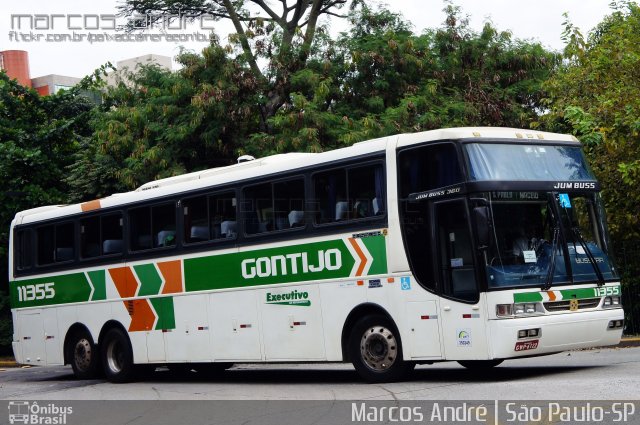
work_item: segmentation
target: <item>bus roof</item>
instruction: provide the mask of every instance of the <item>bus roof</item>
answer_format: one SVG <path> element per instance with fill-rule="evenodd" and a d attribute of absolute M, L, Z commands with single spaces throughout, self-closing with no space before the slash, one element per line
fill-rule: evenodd
<path fill-rule="evenodd" d="M 391 143 L 394 148 L 432 141 L 476 138 L 489 140 L 502 139 L 522 139 L 523 143 L 530 140 L 538 142 L 569 141 L 578 142 L 575 136 L 511 128 L 483 127 L 459 127 L 396 135 L 356 143 L 352 146 L 320 153 L 290 153 L 274 155 L 228 166 L 199 171 L 149 182 L 130 192 L 124 193 L 117 193 L 97 201 L 68 205 L 45 206 L 19 212 L 15 217 L 14 224 L 18 225 L 71 215 L 96 209 L 117 206 L 155 198 L 160 198 L 173 194 L 226 184 L 255 177 L 280 173 L 378 152 L 383 152 Z"/>

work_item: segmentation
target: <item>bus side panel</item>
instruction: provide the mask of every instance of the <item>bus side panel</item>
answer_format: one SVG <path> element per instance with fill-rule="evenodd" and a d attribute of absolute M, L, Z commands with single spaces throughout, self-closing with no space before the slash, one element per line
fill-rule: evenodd
<path fill-rule="evenodd" d="M 46 308 L 42 310 L 44 334 L 45 341 L 46 365 L 60 365 L 64 364 L 63 353 L 64 336 L 59 333 L 58 309 L 54 308 Z"/>
<path fill-rule="evenodd" d="M 44 339 L 44 329 L 41 309 L 30 309 L 16 312 L 17 321 L 14 325 L 17 330 L 17 341 L 20 346 L 21 358 L 16 359 L 20 364 L 40 365 L 44 365 L 46 358 Z"/>
<path fill-rule="evenodd" d="M 325 360 L 322 316 L 320 295 L 317 284 L 299 286 L 289 286 L 270 288 L 259 291 L 261 316 L 263 324 L 263 337 L 265 349 L 265 357 L 267 361 L 306 360 L 304 361 Z"/>
<path fill-rule="evenodd" d="M 324 340 L 326 357 L 328 361 L 343 361 L 342 348 L 341 340 L 343 328 L 350 312 L 358 305 L 366 302 L 366 292 L 363 287 L 358 286 L 355 280 L 335 283 L 326 283 L 320 285 L 320 297 L 322 301 L 322 313 L 324 328 Z"/>
<path fill-rule="evenodd" d="M 211 342 L 213 357 L 216 361 L 263 361 L 263 352 L 261 338 L 261 323 L 258 315 L 257 302 L 257 291 L 251 290 L 240 290 L 240 291 L 212 293 L 208 298 L 210 305 L 210 323 L 215 324 L 211 328 Z"/>
<path fill-rule="evenodd" d="M 207 310 L 207 304 L 208 296 L 201 294 L 194 294 L 196 295 L 174 297 L 175 319 L 175 329 L 164 333 L 165 339 L 165 346 L 168 362 L 194 362 L 203 361 L 207 362 L 212 360 L 212 352 L 210 344 L 210 327 Z M 162 332 L 156 330 L 150 332 Z"/>
<path fill-rule="evenodd" d="M 18 335 L 18 312 L 15 310 L 11 310 L 12 318 L 13 329 L 12 342 L 12 349 L 17 363 L 19 364 L 23 363 L 22 345 L 20 343 Z"/>

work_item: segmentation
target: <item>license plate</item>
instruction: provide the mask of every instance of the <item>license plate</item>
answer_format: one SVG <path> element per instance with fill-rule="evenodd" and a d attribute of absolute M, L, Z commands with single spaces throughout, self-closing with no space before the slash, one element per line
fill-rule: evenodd
<path fill-rule="evenodd" d="M 516 342 L 515 347 L 515 351 L 519 351 L 532 350 L 537 348 L 539 343 L 539 340 L 533 340 L 529 341 L 526 341 Z"/>

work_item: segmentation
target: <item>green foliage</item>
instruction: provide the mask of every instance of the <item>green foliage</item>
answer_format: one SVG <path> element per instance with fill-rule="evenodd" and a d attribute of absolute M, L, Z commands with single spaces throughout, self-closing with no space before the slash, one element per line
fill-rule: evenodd
<path fill-rule="evenodd" d="M 631 1 L 615 5 L 614 12 L 603 20 L 590 35 L 587 41 L 570 23 L 566 22 L 565 39 L 568 43 L 565 52 L 566 62 L 545 86 L 549 96 L 546 103 L 550 112 L 544 119 L 544 125 L 553 130 L 572 132 L 585 143 L 588 156 L 596 174 L 603 184 L 603 196 L 610 212 L 610 226 L 616 241 L 637 240 L 640 236 L 640 219 L 637 214 L 640 204 L 640 194 L 635 190 L 640 183 L 640 48 L 640 8 Z"/>
<path fill-rule="evenodd" d="M 91 133 L 87 118 L 93 106 L 78 90 L 63 91 L 51 96 L 41 97 L 33 90 L 19 85 L 15 79 L 11 81 L 3 71 L 0 74 L 0 180 L 4 189 L 0 192 L 0 352 L 4 352 L 11 338 L 11 325 L 8 321 L 8 299 L 4 294 L 8 288 L 8 260 L 9 228 L 14 215 L 19 211 L 45 205 L 65 203 L 68 188 L 64 181 L 66 169 L 72 162 L 74 154 Z"/>
<path fill-rule="evenodd" d="M 613 13 L 605 18 L 591 33 L 587 41 L 567 19 L 564 39 L 566 43 L 564 64 L 545 85 L 548 96 L 546 103 L 549 112 L 541 122 L 547 129 L 573 133 L 582 140 L 591 165 L 603 188 L 602 194 L 608 212 L 609 226 L 612 233 L 614 248 L 618 251 L 626 290 L 636 294 L 640 291 L 640 281 L 638 277 L 640 263 L 639 256 L 630 254 L 640 252 L 640 193 L 637 189 L 640 184 L 640 9 L 635 2 L 621 1 L 612 3 Z M 640 329 L 640 317 L 636 315 L 635 329 Z"/>
<path fill-rule="evenodd" d="M 527 127 L 537 119 L 541 101 L 541 86 L 559 60 L 558 56 L 546 50 L 537 43 L 514 40 L 509 32 L 500 32 L 488 23 L 480 33 L 472 32 L 457 7 L 447 6 L 447 21 L 442 28 L 417 35 L 400 15 L 384 9 L 373 10 L 364 4 L 352 11 L 349 17 L 352 28 L 335 42 L 323 45 L 323 51 L 309 60 L 306 68 L 292 74 L 292 95 L 268 122 L 271 132 L 251 135 L 251 149 L 254 154 L 300 150 L 313 152 L 348 145 L 361 140 L 402 132 L 411 132 L 462 125 L 483 125 Z"/>
<path fill-rule="evenodd" d="M 12 355 L 12 344 L 11 346 L 13 331 L 10 307 L 10 296 L 4 291 L 0 289 L 0 356 L 7 356 Z"/>

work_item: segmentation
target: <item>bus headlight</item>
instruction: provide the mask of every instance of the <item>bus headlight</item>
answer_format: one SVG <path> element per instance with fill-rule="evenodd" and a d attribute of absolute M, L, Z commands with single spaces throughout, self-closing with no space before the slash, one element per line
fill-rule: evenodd
<path fill-rule="evenodd" d="M 506 317 L 515 317 L 541 314 L 545 313 L 541 302 L 534 303 L 527 303 L 505 304 L 496 304 L 496 316 L 505 318 Z"/>
<path fill-rule="evenodd" d="M 620 296 L 608 296 L 604 298 L 603 307 L 604 308 L 620 308 L 621 306 L 621 301 Z"/>

